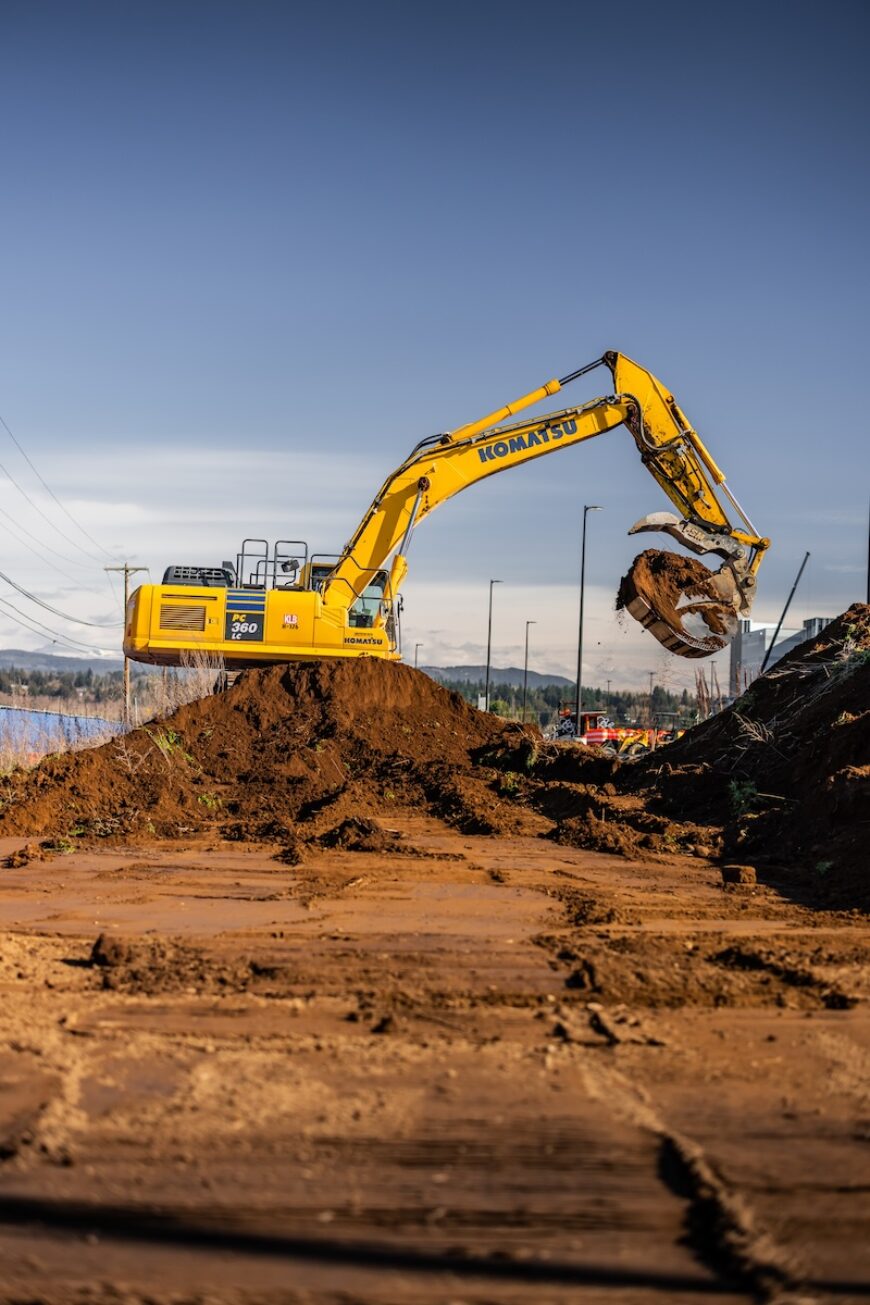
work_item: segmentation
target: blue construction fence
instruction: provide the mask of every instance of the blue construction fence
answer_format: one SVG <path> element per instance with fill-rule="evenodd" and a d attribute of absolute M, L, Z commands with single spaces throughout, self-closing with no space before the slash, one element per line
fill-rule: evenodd
<path fill-rule="evenodd" d="M 123 726 L 120 722 L 94 716 L 85 716 L 0 705 L 0 751 L 21 760 L 32 760 L 50 753 L 105 740 L 110 736 L 123 733 Z"/>

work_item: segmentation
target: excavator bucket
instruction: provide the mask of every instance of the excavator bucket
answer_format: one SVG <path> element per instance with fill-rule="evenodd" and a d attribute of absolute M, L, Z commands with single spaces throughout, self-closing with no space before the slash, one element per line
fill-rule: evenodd
<path fill-rule="evenodd" d="M 618 608 L 626 610 L 672 653 L 689 658 L 706 657 L 724 648 L 737 631 L 738 616 L 748 614 L 752 581 L 745 575 L 745 549 L 728 536 L 707 533 L 692 523 L 681 521 L 672 514 L 660 512 L 643 518 L 628 532 L 664 531 L 696 553 L 715 553 L 727 559 L 716 573 L 694 559 L 657 549 L 648 549 L 637 557 L 621 583 L 617 603 Z"/>

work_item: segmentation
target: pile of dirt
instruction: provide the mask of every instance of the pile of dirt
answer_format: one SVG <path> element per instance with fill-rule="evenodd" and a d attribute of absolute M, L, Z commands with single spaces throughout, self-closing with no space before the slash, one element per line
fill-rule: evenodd
<path fill-rule="evenodd" d="M 402 841 L 401 836 L 397 831 L 385 829 L 374 820 L 356 817 L 350 817 L 320 836 L 319 841 L 321 846 L 329 848 L 338 848 L 349 851 L 377 853 L 384 852 L 402 852 L 410 850 Z"/>
<path fill-rule="evenodd" d="M 230 691 L 182 707 L 172 716 L 94 749 L 46 759 L 33 772 L 18 771 L 0 781 L 0 834 L 43 838 L 43 850 L 29 845 L 13 864 L 101 839 L 123 842 L 202 836 L 278 843 L 282 861 L 296 866 L 322 846 L 384 854 L 411 850 L 386 826 L 390 812 L 431 812 L 469 834 L 536 834 L 572 846 L 636 857 L 681 853 L 765 865 L 811 886 L 813 898 L 848 905 L 870 904 L 865 866 L 870 788 L 870 607 L 855 606 L 760 679 L 730 708 L 636 765 L 622 765 L 578 744 L 545 743 L 535 731 L 477 711 L 458 696 L 413 668 L 374 660 L 308 662 L 246 672 Z"/>
<path fill-rule="evenodd" d="M 636 557 L 629 570 L 622 578 L 617 594 L 616 609 L 620 612 L 639 596 L 673 628 L 680 629 L 685 616 L 698 616 L 711 631 L 710 640 L 711 649 L 721 647 L 721 639 L 715 638 L 727 633 L 729 616 L 733 621 L 733 611 L 721 603 L 721 597 L 711 579 L 711 572 L 701 563 L 695 559 L 665 551 L 648 549 Z M 699 600 L 686 603 L 686 598 Z"/>
<path fill-rule="evenodd" d="M 167 718 L 100 747 L 45 759 L 35 770 L 14 772 L 0 784 L 0 834 L 50 837 L 61 852 L 82 840 L 132 841 L 158 837 L 183 837 L 210 831 L 222 837 L 285 843 L 295 859 L 300 833 L 310 841 L 348 818 L 366 821 L 394 810 L 429 811 L 470 832 L 538 832 L 534 817 L 517 799 L 517 788 L 486 757 L 491 752 L 493 761 L 529 744 L 525 730 L 473 709 L 465 700 L 414 669 L 373 659 L 300 663 L 246 672 L 229 691 L 185 706 Z"/>
<path fill-rule="evenodd" d="M 870 876 L 867 872 L 870 825 L 870 607 L 857 603 L 815 638 L 804 642 L 759 679 L 729 708 L 688 732 L 684 737 L 633 768 L 624 768 L 621 778 L 624 788 L 632 788 L 646 809 L 672 819 L 695 820 L 721 835 L 724 855 L 780 868 L 781 873 L 802 878 L 818 897 L 852 905 L 870 904 Z"/>

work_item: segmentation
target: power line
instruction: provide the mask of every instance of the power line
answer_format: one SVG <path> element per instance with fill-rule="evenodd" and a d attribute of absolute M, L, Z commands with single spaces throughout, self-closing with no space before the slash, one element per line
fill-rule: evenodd
<path fill-rule="evenodd" d="M 23 544 L 25 548 L 48 567 L 56 574 L 63 576 L 74 584 L 79 585 L 83 583 L 82 578 L 73 576 L 54 563 L 33 545 L 28 543 L 17 535 L 6 522 L 0 519 L 0 528 L 6 531 L 16 542 Z M 74 562 L 70 560 L 72 565 L 86 567 L 89 572 L 93 569 L 91 565 Z"/>
<path fill-rule="evenodd" d="M 64 620 L 94 628 L 111 629 L 116 629 L 124 623 L 116 621 L 108 623 L 93 622 L 71 616 L 48 604 L 18 584 L 3 572 L 0 570 L 0 579 L 4 580 L 17 591 L 41 607 Z"/>
<path fill-rule="evenodd" d="M 23 525 L 5 509 L 4 515 L 20 530 L 31 539 L 35 540 L 41 544 L 51 553 L 74 566 L 89 570 L 93 569 L 94 562 L 82 562 L 70 557 L 49 545 Z M 0 470 L 4 470 L 1 463 Z"/>
<path fill-rule="evenodd" d="M 69 648 L 74 651 L 81 650 L 96 653 L 103 653 L 111 650 L 100 649 L 80 642 L 71 637 L 61 635 L 22 612 L 13 604 L 4 599 L 0 599 L 0 606 L 15 613 L 19 623 L 32 632 L 42 636 L 48 635 L 52 642 Z"/>
<path fill-rule="evenodd" d="M 85 530 L 53 492 L 37 469 L 1 414 L 0 422 L 39 481 L 51 498 L 80 532 L 87 539 L 107 557 L 113 555 L 101 545 Z M 95 561 L 100 562 L 95 557 L 74 540 L 70 538 L 53 523 L 40 509 L 36 508 L 54 528 L 70 543 Z M 36 507 L 26 493 L 0 464 L 0 468 L 16 486 L 32 506 Z"/>
<path fill-rule="evenodd" d="M 106 570 L 108 580 L 114 598 L 118 604 L 122 617 L 123 621 L 126 616 L 123 598 L 119 592 L 115 582 L 111 574 Z"/>
<path fill-rule="evenodd" d="M 33 500 L 4 465 L 0 462 L 0 470 L 37 513 L 53 529 L 64 539 L 75 548 L 79 549 L 83 554 L 99 565 L 100 560 L 73 539 L 50 519 L 47 515 Z"/>

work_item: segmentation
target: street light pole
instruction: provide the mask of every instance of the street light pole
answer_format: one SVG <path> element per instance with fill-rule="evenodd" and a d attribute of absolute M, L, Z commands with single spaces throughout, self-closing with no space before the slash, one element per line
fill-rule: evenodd
<path fill-rule="evenodd" d="M 529 627 L 538 622 L 528 619 L 525 623 L 525 653 L 522 703 L 522 723 L 525 724 L 526 716 L 527 684 L 528 668 L 529 638 Z"/>
<path fill-rule="evenodd" d="M 580 601 L 578 642 L 575 737 L 579 737 L 581 733 L 582 679 L 582 662 L 585 576 L 585 560 L 587 517 L 588 512 L 602 510 L 601 505 L 584 505 L 583 514 L 581 553 L 580 588 Z"/>
<path fill-rule="evenodd" d="M 491 653 L 491 639 L 492 617 L 493 591 L 493 586 L 498 583 L 502 583 L 502 581 L 497 579 L 491 579 L 489 583 L 488 633 L 487 646 L 487 654 L 485 684 L 485 710 L 489 712 L 489 702 Z"/>
<path fill-rule="evenodd" d="M 418 666 L 418 654 L 419 650 L 423 645 L 419 643 L 415 643 L 414 656 L 414 667 L 417 668 Z"/>

